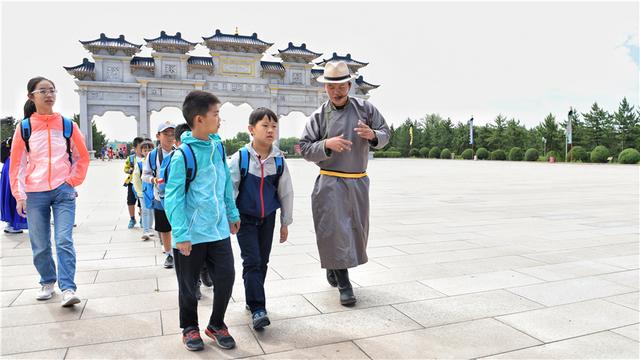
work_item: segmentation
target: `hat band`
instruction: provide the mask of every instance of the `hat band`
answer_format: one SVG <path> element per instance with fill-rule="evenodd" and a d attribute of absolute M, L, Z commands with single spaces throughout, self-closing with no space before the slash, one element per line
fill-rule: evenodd
<path fill-rule="evenodd" d="M 348 73 L 347 75 L 335 77 L 324 76 L 325 81 L 326 80 L 333 81 L 338 81 L 348 79 L 350 78 L 350 75 Z"/>

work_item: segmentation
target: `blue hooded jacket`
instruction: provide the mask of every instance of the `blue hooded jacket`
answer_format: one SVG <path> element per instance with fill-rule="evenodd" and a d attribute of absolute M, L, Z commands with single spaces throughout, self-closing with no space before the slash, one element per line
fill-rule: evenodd
<path fill-rule="evenodd" d="M 209 140 L 201 140 L 193 137 L 191 131 L 186 131 L 181 137 L 182 142 L 191 146 L 194 153 L 197 164 L 195 179 L 190 183 L 189 191 L 185 194 L 185 184 L 186 178 L 184 158 L 182 153 L 177 151 L 173 154 L 170 164 L 171 168 L 169 178 L 165 190 L 165 211 L 172 228 L 172 247 L 176 248 L 177 243 L 189 241 L 193 244 L 223 240 L 230 236 L 229 222 L 240 221 L 239 213 L 236 207 L 230 173 L 226 160 L 214 144 L 221 141 L 220 137 L 215 134 L 209 135 Z"/>

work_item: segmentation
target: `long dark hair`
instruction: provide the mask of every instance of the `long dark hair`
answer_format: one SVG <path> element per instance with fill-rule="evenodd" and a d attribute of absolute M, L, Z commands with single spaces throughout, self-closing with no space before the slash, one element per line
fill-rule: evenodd
<path fill-rule="evenodd" d="M 55 84 L 50 80 L 44 77 L 39 76 L 34 78 L 30 79 L 27 85 L 28 95 L 35 91 L 36 86 L 42 81 L 46 81 L 50 82 L 55 89 Z M 34 102 L 29 98 L 25 103 L 23 108 L 24 114 L 24 118 L 28 118 L 36 111 L 36 107 Z"/>

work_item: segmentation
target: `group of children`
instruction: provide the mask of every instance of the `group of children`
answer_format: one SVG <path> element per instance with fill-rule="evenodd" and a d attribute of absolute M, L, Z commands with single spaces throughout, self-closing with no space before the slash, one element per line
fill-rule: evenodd
<path fill-rule="evenodd" d="M 196 351 L 204 348 L 199 328 L 197 307 L 200 296 L 200 281 L 208 286 L 213 285 L 213 310 L 204 332 L 221 348 L 230 349 L 236 345 L 224 321 L 235 278 L 234 262 L 230 236 L 236 234 L 241 251 L 246 307 L 250 310 L 253 328 L 259 330 L 271 324 L 267 314 L 264 286 L 276 220 L 276 210 L 280 208 L 280 243 L 287 241 L 288 227 L 292 222 L 293 189 L 289 172 L 280 150 L 273 144 L 277 135 L 277 117 L 270 109 L 258 108 L 250 116 L 248 129 L 253 138 L 251 142 L 231 156 L 229 164 L 220 138 L 217 134 L 220 124 L 220 100 L 209 92 L 195 90 L 186 95 L 182 110 L 186 123 L 175 126 L 168 122 L 159 125 L 156 137 L 160 144 L 156 149 L 148 138 L 134 141 L 136 155 L 124 169 L 129 176 L 125 184 L 134 197 L 127 197 L 131 218 L 129 227 L 135 226 L 134 209 L 135 199 L 141 200 L 143 240 L 148 240 L 151 235 L 149 211 L 153 211 L 155 230 L 159 233 L 166 256 L 164 266 L 168 268 L 175 267 L 179 288 L 179 313 L 183 344 L 188 350 Z"/>

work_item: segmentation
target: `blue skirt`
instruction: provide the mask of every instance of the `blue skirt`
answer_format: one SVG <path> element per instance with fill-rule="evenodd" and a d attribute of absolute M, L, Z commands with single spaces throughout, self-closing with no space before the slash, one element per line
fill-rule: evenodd
<path fill-rule="evenodd" d="M 11 193 L 9 173 L 10 162 L 10 158 L 7 158 L 5 163 L 3 164 L 1 176 L 0 200 L 1 206 L 1 220 L 6 222 L 16 230 L 26 229 L 28 228 L 27 219 L 18 215 L 16 209 L 16 200 Z"/>

